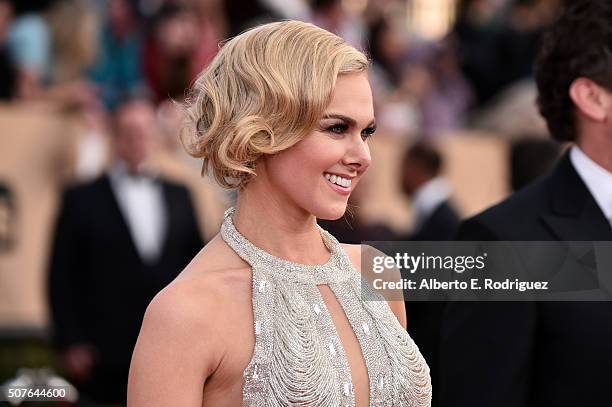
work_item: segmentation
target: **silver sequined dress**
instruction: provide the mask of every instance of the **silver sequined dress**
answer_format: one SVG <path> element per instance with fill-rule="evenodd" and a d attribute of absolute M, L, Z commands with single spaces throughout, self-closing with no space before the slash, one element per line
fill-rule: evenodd
<path fill-rule="evenodd" d="M 252 287 L 255 339 L 254 353 L 243 375 L 243 406 L 255 407 L 270 406 L 355 406 L 355 399 L 348 361 L 334 324 L 317 287 L 318 284 L 328 285 L 341 305 L 358 339 L 368 372 L 370 395 L 370 406 L 409 407 L 431 406 L 431 384 L 428 366 L 413 341 L 397 320 L 384 299 L 363 301 L 361 277 L 336 239 L 325 230 L 320 229 L 322 237 L 331 254 L 329 261 L 323 265 L 302 265 L 280 259 L 255 246 L 237 231 L 232 221 L 234 209 L 230 208 L 226 213 L 221 229 L 222 237 L 234 251 L 252 267 L 253 279 Z"/>

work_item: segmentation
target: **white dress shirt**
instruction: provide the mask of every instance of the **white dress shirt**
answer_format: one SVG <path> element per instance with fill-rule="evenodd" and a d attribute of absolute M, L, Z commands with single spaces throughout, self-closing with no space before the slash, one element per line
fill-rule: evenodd
<path fill-rule="evenodd" d="M 583 181 L 610 224 L 612 227 L 612 173 L 608 171 L 596 163 L 583 152 L 579 147 L 575 145 L 571 148 L 570 157 L 572 164 Z"/>
<path fill-rule="evenodd" d="M 130 175 L 124 164 L 119 162 L 114 165 L 109 172 L 109 176 L 113 191 L 128 227 L 137 250 L 142 260 L 148 263 L 153 262 L 158 259 L 163 248 L 166 230 L 166 209 L 161 185 L 151 177 Z"/>

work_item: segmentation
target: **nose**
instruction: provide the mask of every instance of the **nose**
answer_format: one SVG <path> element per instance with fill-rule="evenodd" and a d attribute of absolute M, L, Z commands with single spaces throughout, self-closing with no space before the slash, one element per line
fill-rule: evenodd
<path fill-rule="evenodd" d="M 364 173 L 371 163 L 371 158 L 370 149 L 366 141 L 363 140 L 360 134 L 355 137 L 351 137 L 350 145 L 345 155 L 342 160 L 342 164 L 353 169 L 359 173 Z"/>

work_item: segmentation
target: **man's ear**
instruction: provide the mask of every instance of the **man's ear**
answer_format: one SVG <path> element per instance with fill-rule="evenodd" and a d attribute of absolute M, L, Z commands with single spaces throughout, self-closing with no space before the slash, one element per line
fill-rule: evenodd
<path fill-rule="evenodd" d="M 570 86 L 569 93 L 572 100 L 576 106 L 579 113 L 594 121 L 601 122 L 606 120 L 609 111 L 608 106 L 612 101 L 611 96 L 605 89 L 588 78 L 581 77 L 574 80 Z"/>

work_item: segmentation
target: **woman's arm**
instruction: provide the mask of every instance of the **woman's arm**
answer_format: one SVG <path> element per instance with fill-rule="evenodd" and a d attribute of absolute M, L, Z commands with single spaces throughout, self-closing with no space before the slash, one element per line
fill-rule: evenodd
<path fill-rule="evenodd" d="M 131 363 L 128 386 L 128 407 L 180 406 L 185 407 L 201 407 L 204 382 L 215 370 L 222 359 L 223 351 L 218 322 L 220 317 L 215 293 L 213 289 L 202 290 L 203 285 L 199 282 L 194 286 L 190 280 L 181 281 L 177 280 L 157 295 L 147 309 Z"/>

